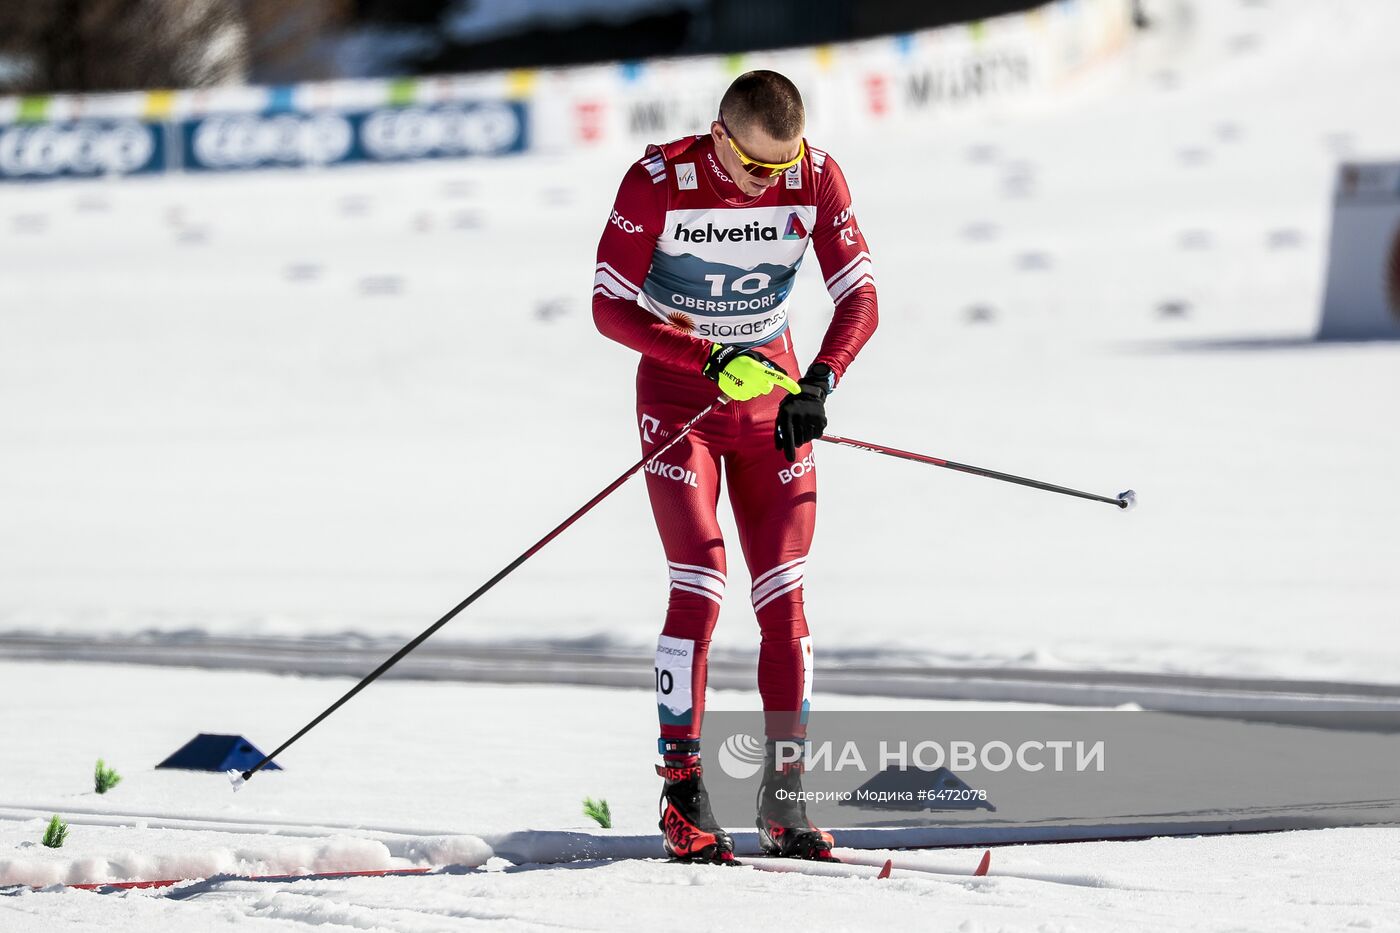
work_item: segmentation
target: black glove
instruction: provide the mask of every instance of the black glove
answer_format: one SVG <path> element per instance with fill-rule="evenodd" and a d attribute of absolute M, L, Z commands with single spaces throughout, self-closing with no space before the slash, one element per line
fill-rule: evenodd
<path fill-rule="evenodd" d="M 822 436 L 826 427 L 825 400 L 832 387 L 832 371 L 826 364 L 814 363 L 799 382 L 800 393 L 788 395 L 780 404 L 775 425 L 775 446 L 784 453 L 789 464 L 797 460 L 797 449 Z"/>

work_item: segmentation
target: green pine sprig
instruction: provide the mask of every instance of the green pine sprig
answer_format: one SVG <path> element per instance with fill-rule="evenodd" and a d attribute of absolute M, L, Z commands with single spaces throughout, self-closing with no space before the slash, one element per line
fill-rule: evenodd
<path fill-rule="evenodd" d="M 113 769 L 105 765 L 103 759 L 97 759 L 94 775 L 94 785 L 96 793 L 105 794 L 119 783 L 123 778 Z"/>
<path fill-rule="evenodd" d="M 595 800 L 590 797 L 586 797 L 583 802 L 583 811 L 584 815 L 594 820 L 604 829 L 612 829 L 612 820 L 610 808 L 606 799 Z"/>
<path fill-rule="evenodd" d="M 58 848 L 62 847 L 68 835 L 69 827 L 56 813 L 49 822 L 41 843 L 48 848 Z"/>

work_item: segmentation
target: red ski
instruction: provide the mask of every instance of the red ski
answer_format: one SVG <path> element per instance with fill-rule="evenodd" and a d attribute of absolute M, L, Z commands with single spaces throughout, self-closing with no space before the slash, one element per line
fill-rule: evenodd
<path fill-rule="evenodd" d="M 432 867 L 338 871 L 311 873 L 256 875 L 219 874 L 203 878 L 181 878 L 110 882 L 64 883 L 43 886 L 35 885 L 14 885 L 0 888 L 0 894 L 35 891 L 76 889 L 103 893 L 142 889 L 161 889 L 190 884 L 210 885 L 234 882 L 282 883 L 376 877 L 420 876 L 433 874 L 460 873 L 471 869 L 453 866 L 444 868 Z"/>
<path fill-rule="evenodd" d="M 742 864 L 764 871 L 785 872 L 834 877 L 871 878 L 877 880 L 890 878 L 893 870 L 912 871 L 950 881 L 987 875 L 990 867 L 990 850 L 986 850 L 975 869 L 968 871 L 929 867 L 916 864 L 896 863 L 894 859 L 876 855 L 868 855 L 855 850 L 841 849 L 834 860 L 806 860 L 765 856 L 746 856 L 741 859 Z"/>

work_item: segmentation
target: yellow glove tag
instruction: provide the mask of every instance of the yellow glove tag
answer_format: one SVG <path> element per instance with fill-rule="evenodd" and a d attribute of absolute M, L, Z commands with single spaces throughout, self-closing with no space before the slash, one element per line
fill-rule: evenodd
<path fill-rule="evenodd" d="M 718 385 L 725 395 L 736 401 L 746 401 L 766 395 L 779 386 L 793 394 L 801 393 L 800 387 L 795 380 L 778 369 L 767 365 L 752 357 L 740 355 L 734 358 L 719 374 Z"/>

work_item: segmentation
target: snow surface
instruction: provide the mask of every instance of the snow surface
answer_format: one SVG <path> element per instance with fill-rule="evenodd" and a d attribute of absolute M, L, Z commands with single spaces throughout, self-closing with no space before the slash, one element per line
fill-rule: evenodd
<path fill-rule="evenodd" d="M 1335 162 L 1400 155 L 1400 127 L 1382 103 L 1400 81 L 1400 4 L 1196 2 L 1185 28 L 1167 28 L 1053 100 L 857 138 L 820 139 L 846 167 L 878 266 L 883 325 L 830 406 L 835 432 L 1111 494 L 1133 486 L 1142 503 L 1131 513 L 844 450 L 821 449 L 823 512 L 806 586 L 817 650 L 828 657 L 1400 682 L 1400 575 L 1394 570 L 1400 526 L 1399 345 L 1314 343 Z M 411 635 L 454 604 L 635 460 L 631 355 L 595 334 L 587 308 L 594 245 L 630 151 L 344 171 L 4 187 L 0 206 L 0 630 Z M 402 682 L 378 683 L 286 756 L 287 773 L 256 778 L 235 797 L 224 779 L 144 770 L 198 731 L 240 731 L 269 746 L 336 696 L 346 682 L 189 671 L 0 663 L 0 866 L 114 874 L 154 867 L 307 866 L 423 859 L 385 827 L 424 841 L 530 828 L 583 828 L 579 797 L 607 795 L 623 832 L 651 831 L 657 782 L 640 753 L 655 725 L 643 692 Z M 654 929 L 669 915 L 714 917 L 737 929 L 800 910 L 813 930 L 895 925 L 959 930 L 1400 929 L 1395 828 L 1002 848 L 986 881 L 901 876 L 882 882 L 630 863 L 489 869 L 465 876 L 215 887 L 187 901 L 67 892 L 0 898 L 0 930 L 453 929 L 484 919 L 512 928 Z M 640 483 L 631 482 L 438 637 L 648 648 L 665 602 L 664 565 Z M 814 261 L 795 294 L 798 350 L 813 351 L 829 311 Z M 538 741 L 561 731 L 588 753 L 580 775 L 538 767 Z M 729 601 L 717 649 L 752 652 L 757 636 L 742 598 Z M 44 811 L 65 813 L 75 827 L 64 851 L 35 851 Z M 104 799 L 85 785 L 99 755 L 127 775 Z M 718 693 L 714 703 L 753 704 L 752 695 Z M 1012 877 L 1057 872 L 1081 884 Z M 959 853 L 907 855 L 945 865 Z"/>
<path fill-rule="evenodd" d="M 1382 118 L 1370 93 L 1400 80 L 1394 3 L 1199 4 L 1190 32 L 1169 31 L 1053 101 L 1000 114 L 901 127 L 887 136 L 823 140 L 845 165 L 878 266 L 883 325 L 831 404 L 833 431 L 1111 494 L 1134 486 L 1143 504 L 1132 513 L 843 449 L 820 449 L 823 507 L 806 590 L 818 650 L 950 663 L 1107 667 L 1396 682 L 1400 439 L 1392 401 L 1400 395 L 1400 346 L 1312 343 L 1324 270 L 1330 187 L 1337 158 L 1400 154 L 1400 122 Z M 436 618 L 635 460 L 631 354 L 595 333 L 587 307 L 594 246 L 630 151 L 342 171 L 9 186 L 0 195 L 4 340 L 0 342 L 0 630 L 414 633 Z M 440 637 L 584 641 L 642 648 L 653 641 L 665 598 L 664 564 L 640 482 L 633 481 L 490 594 Z M 829 312 L 815 261 L 795 293 L 798 350 L 814 350 Z M 753 651 L 757 635 L 743 597 L 730 600 L 716 650 Z"/>
<path fill-rule="evenodd" d="M 923 930 L 1099 930 L 1180 928 L 1185 917 L 1205 930 L 1399 929 L 1400 828 L 1324 830 L 1231 837 L 997 847 L 987 879 L 927 874 L 972 871 L 981 849 L 889 854 L 901 866 L 892 879 L 826 878 L 637 862 L 515 866 L 490 856 L 480 837 L 502 829 L 598 830 L 580 813 L 582 795 L 608 798 L 618 834 L 655 832 L 656 781 L 642 748 L 653 730 L 651 706 L 644 691 L 384 682 L 357 698 L 285 755 L 283 772 L 259 775 L 235 795 L 222 775 L 152 770 L 151 766 L 197 729 L 239 731 L 267 745 L 348 685 L 345 679 L 307 679 L 245 673 L 139 669 L 115 665 L 1 664 L 0 701 L 25 715 L 0 717 L 0 885 L 248 871 L 287 872 L 390 868 L 454 862 L 481 867 L 467 875 L 261 884 L 233 881 L 160 892 L 97 893 L 42 891 L 0 897 L 0 931 L 141 929 L 159 932 L 226 928 L 430 931 L 456 929 L 469 920 L 494 920 L 511 929 L 655 930 L 658 911 L 705 917 L 738 929 L 752 928 L 776 909 L 799 912 L 811 929 L 861 929 L 914 922 Z M 588 753 L 582 769 L 542 768 L 537 738 L 562 734 Z M 125 776 L 103 797 L 90 792 L 91 761 L 100 754 Z M 49 812 L 62 813 L 72 827 L 60 851 L 36 845 Z M 718 692 L 715 708 L 753 707 L 752 693 Z M 849 705 L 873 709 L 912 708 L 908 702 L 870 699 Z M 911 704 L 918 708 L 968 709 L 970 704 Z"/>
<path fill-rule="evenodd" d="M 0 665 L 0 703 L 6 709 L 26 708 L 27 717 L 3 717 L 0 746 L 8 749 L 0 785 L 0 813 L 19 807 L 80 817 L 87 811 L 207 821 L 275 822 L 344 828 L 369 827 L 419 836 L 496 833 L 528 828 L 564 829 L 593 827 L 579 812 L 582 796 L 608 797 L 617 831 L 655 832 L 657 780 L 652 768 L 656 712 L 647 692 L 605 689 L 381 681 L 349 703 L 279 759 L 289 772 L 257 775 L 235 794 L 224 776 L 134 769 L 124 761 L 152 767 L 199 732 L 245 735 L 266 752 L 349 688 L 352 680 L 119 666 L 37 663 Z M 577 736 L 589 759 L 585 774 L 570 776 L 564 786 L 555 768 L 538 766 L 539 746 L 557 736 Z M 842 697 L 842 709 L 1041 708 L 1024 704 L 962 704 Z M 110 796 L 91 793 L 91 766 L 100 756 L 125 776 Z M 712 691 L 709 709 L 755 709 L 753 692 Z M 63 728 L 63 742 L 33 726 L 37 721 Z M 71 682 L 63 691 L 50 689 L 56 682 Z"/>
<path fill-rule="evenodd" d="M 192 929 L 291 930 L 314 926 L 324 930 L 445 931 L 471 928 L 473 921 L 490 921 L 506 930 L 655 930 L 663 915 L 685 917 L 732 930 L 767 929 L 775 922 L 801 922 L 804 929 L 916 929 L 965 931 L 1030 930 L 1051 933 L 1076 930 L 1394 930 L 1399 907 L 1392 883 L 1378 873 L 1358 879 L 1356 864 L 1394 866 L 1394 836 L 1367 830 L 1331 830 L 1275 836 L 1067 845 L 996 850 L 994 856 L 1010 870 L 1071 875 L 1069 883 L 1006 877 L 944 879 L 897 871 L 891 880 L 846 879 L 633 862 L 586 865 L 568 869 L 504 868 L 467 876 L 307 882 L 275 886 L 232 882 L 190 900 L 172 901 L 143 894 L 33 894 L 0 902 L 0 916 L 20 930 L 63 929 L 103 931 L 117 928 L 166 932 Z M 951 861 L 945 854 L 903 856 L 914 863 Z"/>

